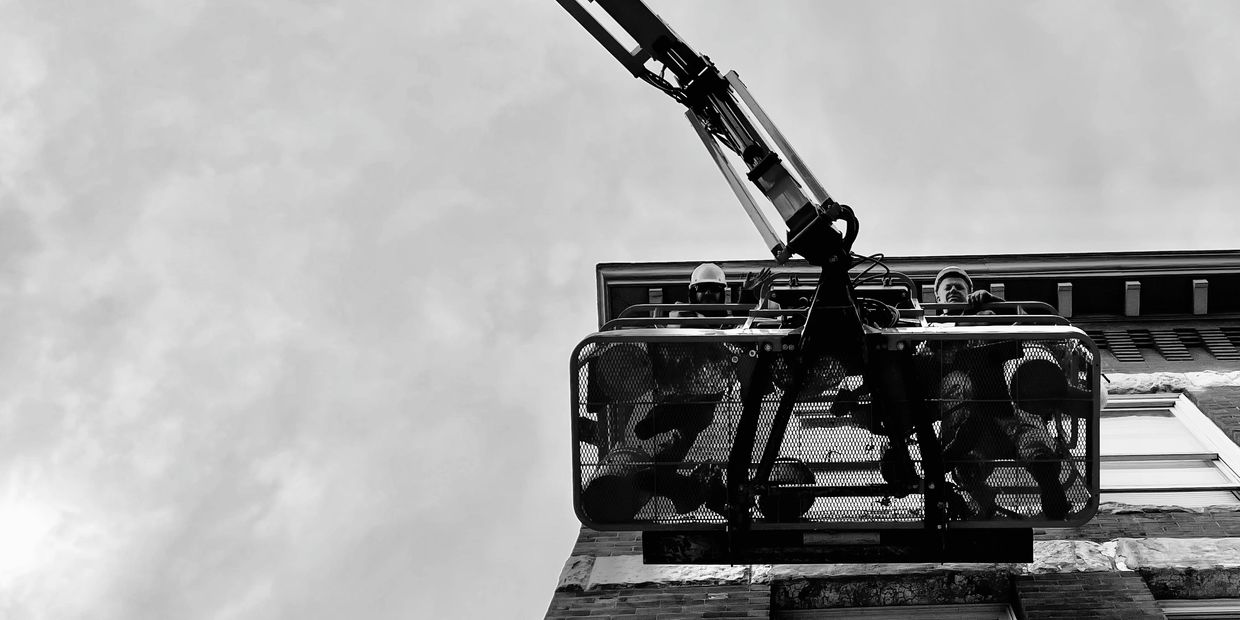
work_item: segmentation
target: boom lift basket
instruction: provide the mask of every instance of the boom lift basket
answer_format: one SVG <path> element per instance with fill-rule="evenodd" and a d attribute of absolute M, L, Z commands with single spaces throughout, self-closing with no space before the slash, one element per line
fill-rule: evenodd
<path fill-rule="evenodd" d="M 945 528 L 1017 528 L 1078 526 L 1090 520 L 1098 505 L 1100 360 L 1096 346 L 1082 330 L 1066 325 L 1046 325 L 1045 317 L 1008 316 L 1006 325 L 935 323 L 866 331 L 867 371 L 856 375 L 828 355 L 817 359 L 798 393 L 782 434 L 774 420 L 789 383 L 787 366 L 797 349 L 800 330 L 742 327 L 729 329 L 641 327 L 598 332 L 583 339 L 571 359 L 574 504 L 581 522 L 594 530 L 730 531 L 743 526 L 746 531 L 811 530 L 887 530 L 925 528 L 932 517 Z M 760 401 L 757 425 L 749 455 L 735 448 L 745 403 Z M 729 461 L 740 458 L 730 471 L 747 471 L 750 480 L 728 484 Z M 770 364 L 769 372 L 754 374 L 761 363 Z"/>
<path fill-rule="evenodd" d="M 706 561 L 762 557 L 755 550 L 776 548 L 774 562 L 807 555 L 785 543 L 801 532 L 830 538 L 840 529 L 855 538 L 881 532 L 877 546 L 861 550 L 863 560 L 916 561 L 999 561 L 990 549 L 1023 546 L 1022 562 L 1032 558 L 1032 527 L 1083 525 L 1098 505 L 1098 421 L 1101 397 L 1098 349 L 1084 333 L 1053 314 L 960 317 L 926 316 L 915 300 L 919 287 L 907 276 L 866 274 L 883 261 L 851 252 L 860 227 L 857 213 L 829 196 L 734 72 L 722 73 L 707 57 L 696 52 L 639 0 L 556 0 L 627 70 L 684 106 L 689 120 L 779 265 L 797 255 L 822 271 L 801 311 L 764 310 L 737 316 L 662 318 L 655 306 L 646 318 L 623 313 L 583 340 L 571 356 L 574 504 L 582 524 L 597 530 L 641 530 L 647 554 L 683 561 L 683 551 L 723 543 L 724 554 L 702 554 Z M 785 242 L 749 190 L 758 189 L 786 226 Z M 858 275 L 849 274 L 856 260 L 872 263 Z M 724 314 L 730 309 L 695 306 L 701 312 Z"/>

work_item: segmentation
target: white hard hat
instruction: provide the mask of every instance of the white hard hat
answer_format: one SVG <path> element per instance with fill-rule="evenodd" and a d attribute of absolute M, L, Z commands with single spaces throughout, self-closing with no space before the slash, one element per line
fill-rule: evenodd
<path fill-rule="evenodd" d="M 690 286 L 702 283 L 715 283 L 723 285 L 727 284 L 725 273 L 719 266 L 713 263 L 703 263 L 696 267 L 691 276 L 690 282 Z"/>
<path fill-rule="evenodd" d="M 956 277 L 964 280 L 969 290 L 973 291 L 973 283 L 971 278 L 964 269 L 958 266 L 953 265 L 945 267 L 937 273 L 934 283 L 935 289 L 937 291 L 942 280 L 949 277 Z"/>

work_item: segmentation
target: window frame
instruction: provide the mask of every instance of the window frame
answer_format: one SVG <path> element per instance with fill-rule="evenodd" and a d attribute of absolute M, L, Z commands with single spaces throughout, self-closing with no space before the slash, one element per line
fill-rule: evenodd
<path fill-rule="evenodd" d="M 1006 603 L 975 603 L 971 604 L 908 605 L 873 607 L 856 607 L 798 610 L 771 610 L 771 620 L 822 620 L 859 618 L 864 619 L 885 620 L 903 619 L 920 620 L 949 619 L 956 620 L 1018 620 L 1011 606 Z"/>
<path fill-rule="evenodd" d="M 1214 484 L 1182 483 L 1143 485 L 1100 485 L 1101 500 L 1106 503 L 1108 495 L 1144 495 L 1151 500 L 1142 504 L 1165 504 L 1165 500 L 1154 495 L 1200 492 L 1229 492 L 1233 498 L 1230 504 L 1240 505 L 1240 447 L 1234 442 L 1183 393 L 1159 393 L 1154 394 L 1110 395 L 1102 413 L 1104 418 L 1122 411 L 1167 411 L 1204 448 L 1204 452 L 1131 453 L 1120 451 L 1107 451 L 1105 433 L 1101 438 L 1101 466 L 1104 470 L 1111 464 L 1145 465 L 1156 469 L 1159 463 L 1166 463 L 1168 471 L 1192 462 L 1205 463 L 1219 473 L 1223 482 Z"/>
<path fill-rule="evenodd" d="M 1240 617 L 1240 599 L 1199 599 L 1195 600 L 1159 600 L 1155 602 L 1168 619 L 1177 619 L 1190 620 L 1215 618 L 1219 619 Z"/>

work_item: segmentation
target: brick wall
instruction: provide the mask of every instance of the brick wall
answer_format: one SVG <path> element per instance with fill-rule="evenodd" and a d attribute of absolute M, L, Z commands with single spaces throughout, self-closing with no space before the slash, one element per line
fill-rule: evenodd
<path fill-rule="evenodd" d="M 571 555 L 582 555 L 596 557 L 607 557 L 621 555 L 640 555 L 642 551 L 641 532 L 635 532 L 624 531 L 600 532 L 582 526 L 579 531 L 579 536 Z"/>
<path fill-rule="evenodd" d="M 1078 528 L 1051 528 L 1034 531 L 1035 540 L 1086 540 L 1102 542 L 1119 538 L 1191 538 L 1214 537 L 1240 537 L 1240 511 L 1209 509 L 1198 511 L 1171 508 L 1167 510 L 1142 510 L 1126 509 L 1120 512 L 1110 512 L 1100 511 L 1091 522 Z"/>
<path fill-rule="evenodd" d="M 1019 615 L 1027 620 L 1129 619 L 1153 618 L 1160 619 L 1165 617 L 1155 604 L 1155 599 L 1140 576 L 1133 572 L 1098 572 L 1081 574 L 1077 573 L 1032 575 L 1017 576 L 1014 580 L 1015 597 L 1014 605 Z"/>
<path fill-rule="evenodd" d="M 1235 442 L 1240 444 L 1240 387 L 1228 387 L 1213 387 L 1189 390 L 1188 395 L 1207 416 Z"/>

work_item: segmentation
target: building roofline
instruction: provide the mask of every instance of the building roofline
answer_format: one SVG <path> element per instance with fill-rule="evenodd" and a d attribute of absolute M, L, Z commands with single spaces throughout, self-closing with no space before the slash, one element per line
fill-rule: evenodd
<path fill-rule="evenodd" d="M 892 269 L 914 277 L 933 276 L 942 266 L 948 264 L 959 265 L 976 277 L 1086 276 L 1201 275 L 1216 273 L 1240 273 L 1240 250 L 1175 250 L 1167 251 L 1013 254 L 979 254 L 924 256 L 886 256 L 883 261 Z M 775 265 L 774 260 L 657 261 L 637 263 L 599 263 L 596 270 L 600 275 L 661 277 L 682 275 L 701 262 L 715 262 L 731 273 Z M 780 270 L 791 272 L 816 272 L 817 268 L 801 260 L 787 262 Z"/>

